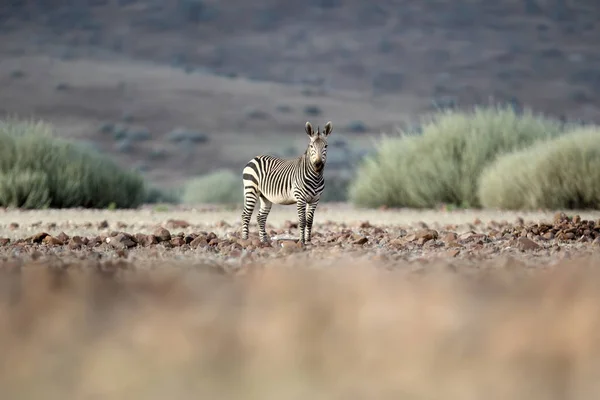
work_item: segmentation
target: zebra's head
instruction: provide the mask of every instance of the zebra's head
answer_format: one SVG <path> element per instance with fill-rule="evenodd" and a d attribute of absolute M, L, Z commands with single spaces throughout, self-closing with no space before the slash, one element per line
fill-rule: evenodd
<path fill-rule="evenodd" d="M 307 154 L 310 162 L 317 172 L 322 171 L 326 163 L 327 147 L 327 137 L 332 133 L 332 124 L 330 120 L 326 124 L 322 133 L 319 126 L 315 132 L 310 122 L 306 122 L 305 128 L 306 132 L 310 138 L 310 142 L 307 150 Z"/>

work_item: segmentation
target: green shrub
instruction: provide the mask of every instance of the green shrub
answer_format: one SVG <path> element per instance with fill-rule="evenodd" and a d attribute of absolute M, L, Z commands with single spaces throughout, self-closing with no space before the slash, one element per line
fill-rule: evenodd
<path fill-rule="evenodd" d="M 190 204 L 243 204 L 243 184 L 241 174 L 236 174 L 228 170 L 218 170 L 216 171 L 196 178 L 192 178 L 185 186 L 182 196 L 183 203 Z"/>
<path fill-rule="evenodd" d="M 181 194 L 179 189 L 171 189 L 169 190 L 152 186 L 147 188 L 145 196 L 144 203 L 149 204 L 165 203 L 172 204 L 178 204 L 180 201 Z"/>
<path fill-rule="evenodd" d="M 0 122 L 0 192 L 0 205 L 27 208 L 68 208 L 73 207 L 96 208 L 105 208 L 112 204 L 119 208 L 135 208 L 143 201 L 145 189 L 142 177 L 132 172 L 124 171 L 109 159 L 86 147 L 54 137 L 51 126 L 42 122 L 8 120 Z"/>
<path fill-rule="evenodd" d="M 592 208 L 596 209 L 600 207 L 600 127 L 585 127 L 573 131 L 553 140 L 537 144 L 524 150 L 505 155 L 486 168 L 481 177 L 478 194 L 482 205 L 491 208 L 520 210 L 541 209 L 581 209 Z"/>
<path fill-rule="evenodd" d="M 521 114 L 517 113 L 510 107 L 497 106 L 493 107 L 477 107 L 469 111 L 444 110 L 438 112 L 422 123 L 422 133 L 417 135 L 404 132 L 400 137 L 383 137 L 374 155 L 365 158 L 355 174 L 356 178 L 349 189 L 350 200 L 356 205 L 367 207 L 389 206 L 394 207 L 413 207 L 420 208 L 433 207 L 441 203 L 474 207 L 478 207 L 477 184 L 482 169 L 499 155 L 527 147 L 538 141 L 558 136 L 561 132 L 561 123 L 538 116 L 527 110 Z"/>

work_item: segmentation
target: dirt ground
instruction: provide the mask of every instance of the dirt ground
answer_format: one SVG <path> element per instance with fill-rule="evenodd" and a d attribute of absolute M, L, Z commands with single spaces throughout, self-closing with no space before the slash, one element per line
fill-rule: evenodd
<path fill-rule="evenodd" d="M 313 244 L 298 247 L 293 207 L 274 207 L 270 221 L 273 241 L 265 247 L 256 242 L 256 225 L 251 240 L 239 240 L 239 211 L 207 206 L 191 209 L 111 211 L 69 210 L 28 211 L 0 210 L 0 390 L 7 398 L 82 399 L 189 399 L 202 397 L 225 399 L 482 399 L 585 399 L 597 389 L 600 300 L 598 294 L 600 251 L 600 212 L 548 213 L 506 213 L 475 211 L 356 210 L 344 204 L 326 204 L 317 211 Z"/>

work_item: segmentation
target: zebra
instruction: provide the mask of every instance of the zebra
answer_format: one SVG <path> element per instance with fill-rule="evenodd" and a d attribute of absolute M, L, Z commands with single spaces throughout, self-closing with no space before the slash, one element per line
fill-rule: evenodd
<path fill-rule="evenodd" d="M 309 143 L 303 155 L 292 159 L 285 159 L 270 155 L 261 155 L 254 158 L 247 163 L 243 170 L 244 204 L 242 215 L 242 239 L 247 240 L 249 233 L 249 225 L 257 200 L 261 201 L 257 217 L 260 241 L 265 243 L 269 240 L 266 231 L 266 220 L 273 204 L 288 205 L 296 204 L 299 223 L 300 239 L 301 244 L 310 243 L 314 214 L 325 186 L 323 174 L 326 162 L 327 150 L 327 137 L 332 133 L 332 123 L 328 121 L 321 133 L 319 125 L 315 133 L 310 122 L 306 122 L 305 130 L 310 139 Z"/>

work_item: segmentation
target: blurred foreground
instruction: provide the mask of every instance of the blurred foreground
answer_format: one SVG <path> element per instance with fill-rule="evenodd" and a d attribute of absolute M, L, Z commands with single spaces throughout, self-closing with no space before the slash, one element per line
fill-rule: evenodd
<path fill-rule="evenodd" d="M 482 262 L 479 269 L 461 269 L 461 261 L 436 261 L 424 267 L 416 262 L 399 262 L 394 269 L 377 268 L 377 263 L 359 265 L 343 258 L 323 268 L 314 260 L 309 266 L 293 260 L 277 267 L 256 263 L 231 275 L 218 268 L 186 265 L 173 261 L 154 268 L 122 260 L 106 262 L 88 261 L 71 262 L 60 258 L 32 261 L 24 265 L 9 259 L 2 262 L 0 317 L 0 392 L 3 399 L 315 399 L 594 399 L 598 389 L 600 342 L 597 333 L 600 326 L 599 257 L 589 256 L 560 261 L 553 266 L 524 268 L 502 257 Z"/>

